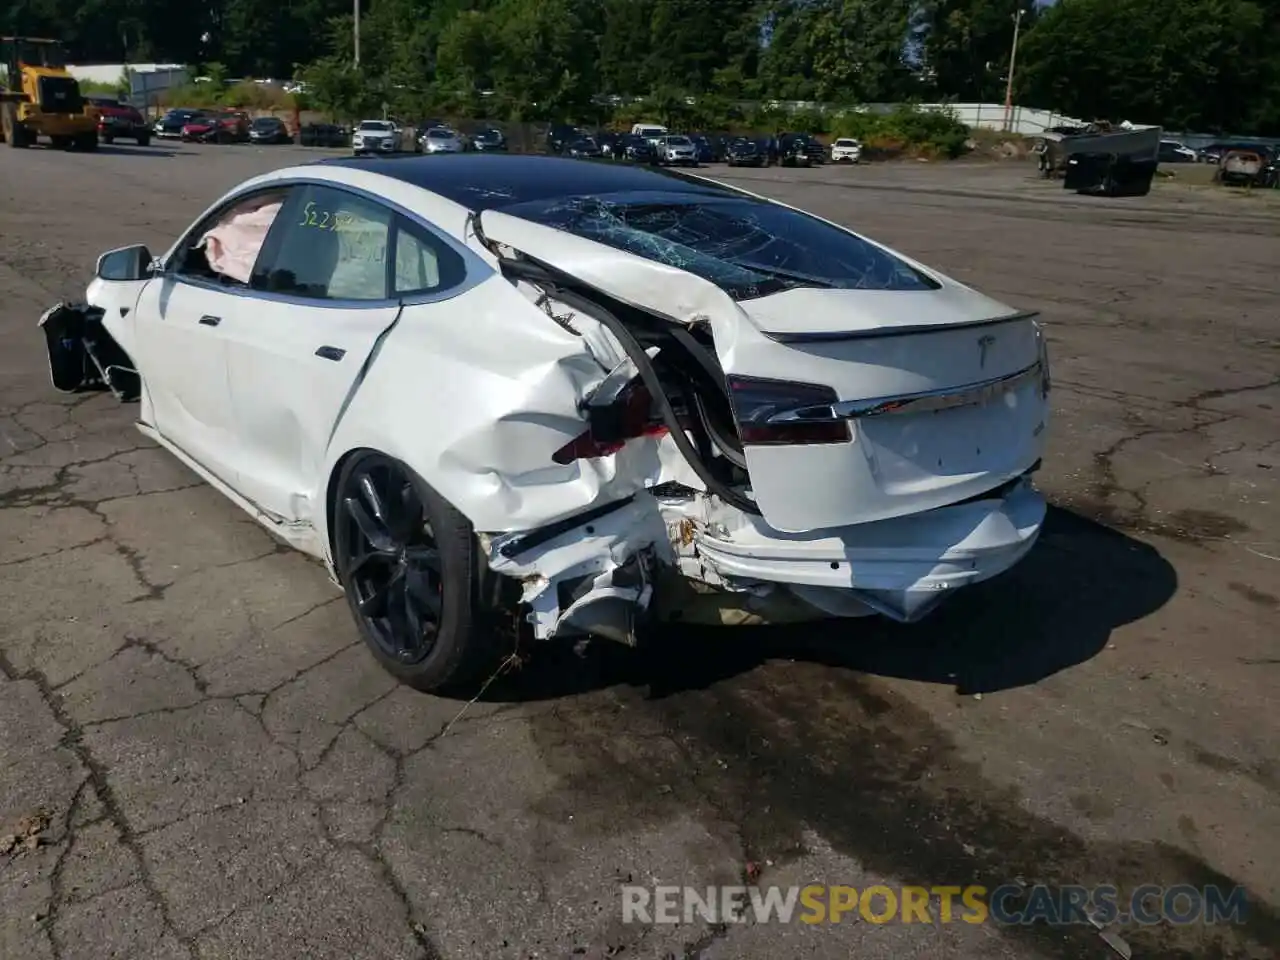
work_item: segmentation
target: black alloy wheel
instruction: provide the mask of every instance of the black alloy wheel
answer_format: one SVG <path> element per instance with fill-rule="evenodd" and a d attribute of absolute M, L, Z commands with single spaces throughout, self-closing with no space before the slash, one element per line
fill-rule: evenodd
<path fill-rule="evenodd" d="M 443 692 L 466 689 L 486 670 L 495 666 L 502 632 L 496 628 L 501 613 L 512 610 L 510 589 L 516 582 L 492 573 L 468 520 L 401 461 L 374 451 L 361 451 L 346 460 L 339 473 L 330 510 L 334 565 L 363 638 L 380 664 L 404 683 L 422 691 Z"/>
<path fill-rule="evenodd" d="M 375 639 L 382 652 L 401 664 L 417 664 L 429 655 L 435 643 L 443 611 L 441 555 L 414 482 L 398 464 L 386 458 L 370 457 L 349 478 L 341 497 L 338 522 L 344 526 L 344 568 L 354 604 L 369 636 Z"/>

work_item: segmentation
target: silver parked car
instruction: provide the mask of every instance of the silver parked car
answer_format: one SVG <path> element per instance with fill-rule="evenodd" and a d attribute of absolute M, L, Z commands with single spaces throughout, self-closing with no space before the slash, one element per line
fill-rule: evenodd
<path fill-rule="evenodd" d="M 459 134 L 452 130 L 441 127 L 427 129 L 421 139 L 422 151 L 428 154 L 462 153 L 464 149 L 464 144 Z"/>
<path fill-rule="evenodd" d="M 689 137 L 681 135 L 669 135 L 659 139 L 657 143 L 658 162 L 663 165 L 681 165 L 695 167 L 699 165 L 696 145 Z"/>

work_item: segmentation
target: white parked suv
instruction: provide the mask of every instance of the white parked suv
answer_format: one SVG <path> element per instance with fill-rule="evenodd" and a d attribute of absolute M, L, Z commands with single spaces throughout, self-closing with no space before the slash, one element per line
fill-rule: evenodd
<path fill-rule="evenodd" d="M 835 163 L 857 163 L 861 160 L 862 144 L 855 138 L 837 138 L 831 146 L 831 160 Z"/>
<path fill-rule="evenodd" d="M 406 146 L 406 140 L 411 145 L 413 140 L 407 137 L 404 130 L 396 122 L 389 120 L 366 120 L 361 122 L 354 132 L 352 140 L 353 153 L 357 156 L 376 154 L 390 154 L 412 149 L 412 146 Z"/>

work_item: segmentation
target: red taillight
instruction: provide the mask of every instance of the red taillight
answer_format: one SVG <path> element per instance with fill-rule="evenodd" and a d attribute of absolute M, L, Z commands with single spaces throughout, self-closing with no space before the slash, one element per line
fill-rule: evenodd
<path fill-rule="evenodd" d="M 666 432 L 666 426 L 654 420 L 651 394 L 638 380 L 623 390 L 613 404 L 591 410 L 589 429 L 555 452 L 552 458 L 557 464 L 568 464 L 577 460 L 600 458 L 620 451 L 627 441 L 646 436 L 657 436 Z"/>
<path fill-rule="evenodd" d="M 845 443 L 852 439 L 848 421 L 835 417 L 830 406 L 838 401 L 838 395 L 829 387 L 785 381 L 736 376 L 728 376 L 729 394 L 742 445 L 788 445 Z"/>

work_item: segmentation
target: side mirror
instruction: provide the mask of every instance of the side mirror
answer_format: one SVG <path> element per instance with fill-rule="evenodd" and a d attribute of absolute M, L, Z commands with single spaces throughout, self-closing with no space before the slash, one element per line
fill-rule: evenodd
<path fill-rule="evenodd" d="M 153 260 L 151 253 L 145 245 L 135 245 L 108 251 L 99 257 L 96 268 L 96 276 L 100 279 L 112 281 L 135 281 L 145 279 L 150 276 Z"/>

